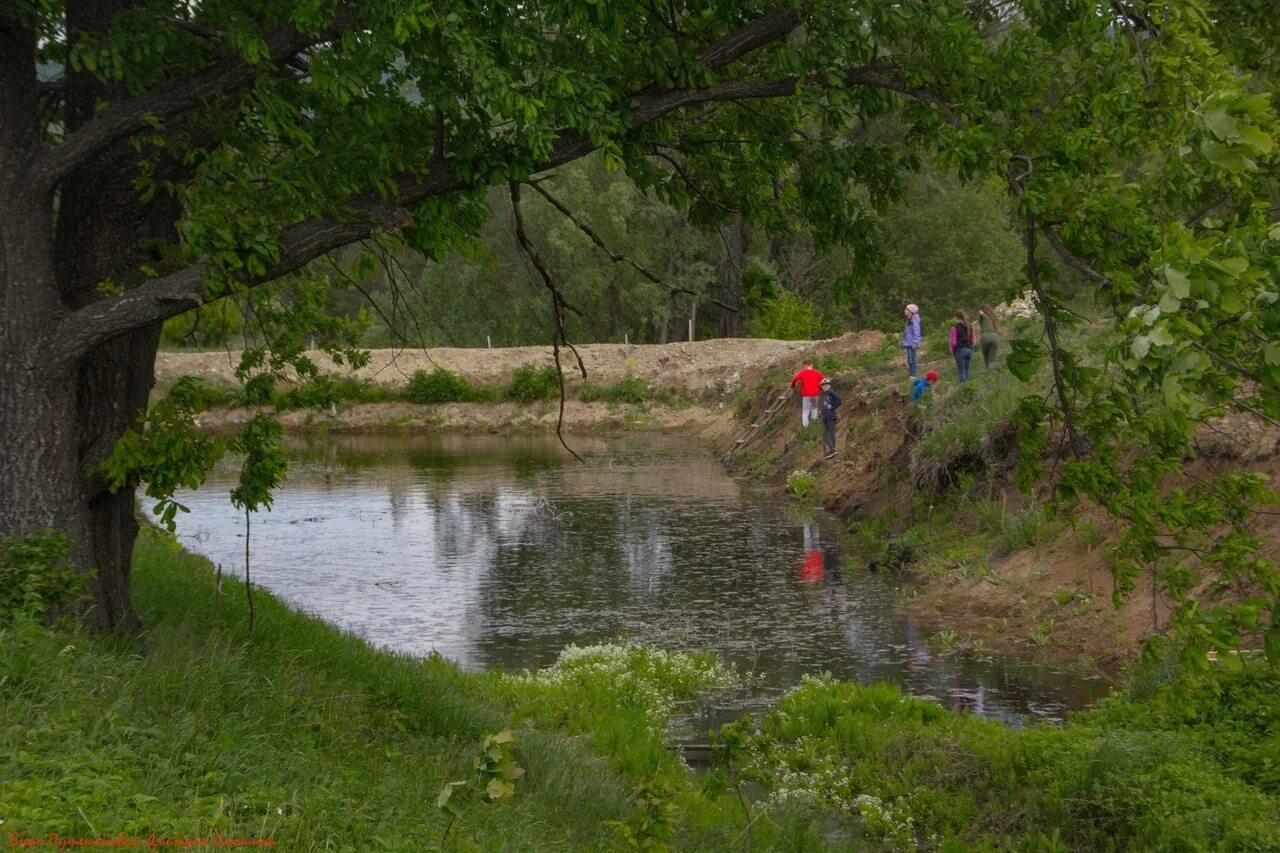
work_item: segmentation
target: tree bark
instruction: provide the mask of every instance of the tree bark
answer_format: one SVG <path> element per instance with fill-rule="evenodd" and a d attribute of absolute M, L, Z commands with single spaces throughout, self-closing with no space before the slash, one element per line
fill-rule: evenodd
<path fill-rule="evenodd" d="M 0 277 L 5 317 L 0 353 L 0 536 L 19 535 L 54 527 L 74 540 L 73 564 L 88 575 L 89 600 L 79 609 L 94 629 L 131 631 L 139 625 L 129 595 L 131 556 L 138 530 L 132 488 L 111 493 L 100 475 L 101 465 L 127 427 L 146 409 L 161 324 L 154 323 L 97 346 L 82 359 L 55 363 L 43 359 L 50 331 L 66 314 L 99 299 L 102 285 L 127 287 L 141 283 L 144 240 L 173 239 L 179 209 L 170 198 L 141 205 L 131 183 L 137 173 L 137 155 L 126 145 L 118 145 L 62 181 L 55 208 L 52 193 L 37 190 L 29 166 L 39 148 L 38 128 L 21 121 L 38 114 L 26 93 L 34 90 L 34 55 L 20 37 L 31 35 L 0 19 L 0 53 L 14 60 L 0 74 L 0 140 Z M 96 102 L 106 94 L 93 76 L 72 71 L 68 78 L 65 120 L 70 131 L 93 119 Z M 79 33 L 102 27 L 126 3 L 72 4 L 68 9 L 68 28 Z"/>
<path fill-rule="evenodd" d="M 743 303 L 743 279 L 749 240 L 749 233 L 741 210 L 735 210 L 728 226 L 724 233 L 724 254 L 718 266 L 718 270 L 723 302 L 731 309 L 722 309 L 720 320 L 720 336 L 725 337 L 741 337 L 743 333 L 742 309 Z"/>
<path fill-rule="evenodd" d="M 0 490 L 0 537 L 28 533 L 47 527 L 59 528 L 80 542 L 87 531 L 84 516 L 76 512 L 77 484 L 74 375 L 67 371 L 46 371 L 35 357 L 49 325 L 64 310 L 58 295 L 50 224 L 53 219 L 52 198 L 31 192 L 25 181 L 27 165 L 38 149 L 37 129 L 29 117 L 37 115 L 34 33 L 0 14 L 0 212 L 0 295 L 4 318 L 0 328 Z"/>

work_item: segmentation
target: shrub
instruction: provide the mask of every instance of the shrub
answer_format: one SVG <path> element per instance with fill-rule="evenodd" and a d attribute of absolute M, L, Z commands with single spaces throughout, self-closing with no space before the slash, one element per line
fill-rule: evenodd
<path fill-rule="evenodd" d="M 769 302 L 754 320 L 752 326 L 752 337 L 785 340 L 809 340 L 820 327 L 820 321 L 816 312 L 812 305 L 790 291 L 782 290 L 775 299 Z"/>
<path fill-rule="evenodd" d="M 613 385 L 606 387 L 599 386 L 592 383 L 586 383 L 583 390 L 583 398 L 585 402 L 603 401 L 615 403 L 641 404 L 651 399 L 654 395 L 649 385 L 643 380 L 636 377 L 627 377 Z"/>
<path fill-rule="evenodd" d="M 813 490 L 816 481 L 813 474 L 807 471 L 799 470 L 795 470 L 790 473 L 787 478 L 787 485 L 788 491 L 796 497 L 803 498 Z"/>
<path fill-rule="evenodd" d="M 70 602 L 84 591 L 84 578 L 72 567 L 70 559 L 71 540 L 55 530 L 48 529 L 21 536 L 9 537 L 0 542 L 0 625 L 21 617 L 42 618 L 52 609 Z"/>
<path fill-rule="evenodd" d="M 321 409 L 337 404 L 381 402 L 396 397 L 396 391 L 356 377 L 322 374 L 313 379 L 295 387 L 274 394 L 273 403 L 278 410 L 311 409 Z"/>
<path fill-rule="evenodd" d="M 846 370 L 849 366 L 841 358 L 838 354 L 833 353 L 814 357 L 813 362 L 813 367 L 820 372 L 827 376 L 834 376 Z"/>
<path fill-rule="evenodd" d="M 530 364 L 524 364 L 515 369 L 505 391 L 508 397 L 519 402 L 526 403 L 554 398 L 560 394 L 558 369 L 553 365 L 540 367 Z"/>
<path fill-rule="evenodd" d="M 189 407 L 194 411 L 202 411 L 216 407 L 236 407 L 244 404 L 245 398 L 242 389 L 236 385 L 211 384 L 196 376 L 182 376 L 174 385 L 170 392 L 184 394 Z"/>
<path fill-rule="evenodd" d="M 408 383 L 406 391 L 409 401 L 418 404 L 428 404 L 452 402 L 462 402 L 474 399 L 476 395 L 467 381 L 449 370 L 439 368 L 432 371 L 417 370 L 412 375 Z"/>

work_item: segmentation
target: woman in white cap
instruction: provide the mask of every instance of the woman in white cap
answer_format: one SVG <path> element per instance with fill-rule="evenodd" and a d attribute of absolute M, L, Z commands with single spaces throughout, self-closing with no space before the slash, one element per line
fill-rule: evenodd
<path fill-rule="evenodd" d="M 911 379 L 915 379 L 917 375 L 917 349 L 922 343 L 919 310 L 917 304 L 908 304 L 905 308 L 905 326 L 902 344 L 906 351 L 908 372 Z"/>

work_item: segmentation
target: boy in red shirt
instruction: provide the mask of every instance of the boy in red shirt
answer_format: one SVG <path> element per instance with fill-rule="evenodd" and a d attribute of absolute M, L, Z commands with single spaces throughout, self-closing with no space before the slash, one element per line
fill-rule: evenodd
<path fill-rule="evenodd" d="M 794 375 L 790 384 L 791 389 L 799 383 L 802 402 L 802 427 L 808 427 L 811 415 L 815 420 L 819 417 L 818 399 L 821 392 L 820 383 L 824 377 L 822 373 L 812 367 L 813 363 L 811 358 L 806 358 L 803 363 L 803 368 Z"/>

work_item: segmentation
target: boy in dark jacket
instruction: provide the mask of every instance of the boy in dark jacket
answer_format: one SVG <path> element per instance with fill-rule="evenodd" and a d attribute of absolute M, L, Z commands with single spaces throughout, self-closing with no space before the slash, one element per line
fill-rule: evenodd
<path fill-rule="evenodd" d="M 837 413 L 837 409 L 843 402 L 841 397 L 832 390 L 832 382 L 830 378 L 822 378 L 820 386 L 819 407 L 822 417 L 824 446 L 826 451 L 825 458 L 829 459 L 835 456 Z"/>

